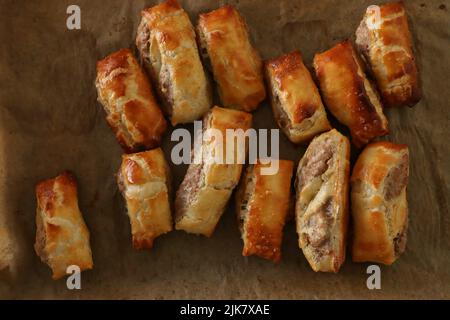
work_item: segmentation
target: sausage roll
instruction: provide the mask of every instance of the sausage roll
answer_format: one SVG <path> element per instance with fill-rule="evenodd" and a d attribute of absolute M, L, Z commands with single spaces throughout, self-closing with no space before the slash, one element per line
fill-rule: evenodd
<path fill-rule="evenodd" d="M 308 141 L 318 134 L 331 129 L 319 92 L 308 70 L 303 63 L 301 55 L 299 51 L 295 51 L 274 59 L 268 60 L 265 64 L 266 77 L 270 87 L 271 104 L 274 115 L 279 126 L 293 143 L 300 143 Z"/>
<path fill-rule="evenodd" d="M 349 127 L 353 143 L 359 148 L 366 144 L 375 137 L 382 136 L 388 133 L 388 123 L 383 111 L 383 107 L 381 103 L 376 89 L 366 76 L 364 72 L 362 62 L 353 47 L 350 41 L 348 40 L 338 44 L 328 51 L 315 55 L 314 60 L 314 67 L 326 105 L 331 112 L 340 122 Z"/>
<path fill-rule="evenodd" d="M 201 148 L 194 148 L 193 159 L 181 184 L 176 194 L 175 205 L 176 214 L 175 219 L 175 229 L 184 230 L 189 233 L 201 234 L 211 236 L 224 210 L 233 190 L 239 182 L 243 164 L 245 160 L 246 146 L 245 138 L 237 132 L 244 132 L 251 127 L 252 115 L 245 112 L 223 108 L 215 107 L 203 119 L 203 135 L 198 135 L 197 139 L 201 138 Z M 238 138 L 228 142 L 226 134 L 227 129 L 232 129 Z M 232 162 L 225 158 L 228 151 L 233 157 Z M 244 159 L 239 159 L 239 155 L 244 156 Z"/>
<path fill-rule="evenodd" d="M 299 237 L 299 245 L 308 261 L 314 271 L 329 272 L 337 272 L 345 259 L 347 231 L 348 225 L 348 191 L 350 144 L 347 138 L 334 129 L 317 137 L 312 140 L 299 164 L 297 172 L 296 187 L 297 198 L 296 203 L 296 226 Z"/>
<path fill-rule="evenodd" d="M 149 74 L 156 85 L 158 95 L 166 112 L 170 116 L 172 125 L 191 122 L 203 116 L 212 105 L 212 97 L 209 83 L 201 62 L 195 36 L 195 32 L 188 15 L 175 0 L 168 0 L 158 5 L 141 11 L 142 19 L 137 32 L 136 45 L 140 53 L 141 59 Z"/>
<path fill-rule="evenodd" d="M 93 265 L 92 257 L 89 239 L 90 235 L 78 206 L 77 188 L 77 184 L 73 175 L 69 172 L 65 172 L 55 178 L 40 182 L 36 188 L 37 207 L 36 222 L 37 227 L 36 236 L 36 241 L 34 247 L 37 254 L 43 262 L 49 265 L 53 272 L 53 279 L 59 279 L 66 275 L 67 267 L 74 265 L 78 266 L 81 270 L 92 269 Z"/>
<path fill-rule="evenodd" d="M 376 142 L 368 145 L 360 155 L 354 167 L 351 179 L 351 197 L 354 234 L 352 254 L 354 262 L 361 262 L 370 261 L 390 265 L 404 252 L 406 245 L 408 221 L 408 210 L 406 190 L 409 171 L 409 155 L 407 146 L 386 142 Z"/>
<path fill-rule="evenodd" d="M 407 17 L 404 6 L 401 2 L 397 2 L 379 6 L 370 6 L 367 11 L 356 32 L 356 45 L 367 61 L 376 80 L 384 102 L 386 106 L 390 107 L 405 106 L 414 106 L 421 98 L 421 91 L 418 70 L 416 64 L 412 47 L 412 38 L 409 30 Z"/>
<path fill-rule="evenodd" d="M 261 169 L 269 165 L 258 162 L 249 166 L 236 194 L 236 211 L 238 215 L 239 226 L 244 245 L 242 255 L 247 256 L 254 255 L 277 262 L 281 259 L 281 247 L 283 234 L 283 230 L 289 208 L 291 179 L 293 171 L 293 162 L 285 160 L 271 160 L 278 162 L 278 169 L 277 173 L 270 175 L 265 175 Z"/>
<path fill-rule="evenodd" d="M 211 68 L 218 87 L 219 95 L 224 106 L 238 109 L 249 112 L 254 110 L 258 107 L 259 103 L 265 99 L 265 90 L 262 73 L 262 62 L 258 53 L 250 42 L 248 29 L 243 18 L 234 7 L 227 5 L 209 13 L 201 14 L 199 18 L 198 29 L 197 27 L 202 54 Z"/>
<path fill-rule="evenodd" d="M 154 148 L 160 144 L 161 137 L 166 128 L 166 122 L 160 109 L 154 99 L 148 79 L 129 49 L 122 49 L 110 55 L 97 63 L 97 73 L 96 84 L 99 100 L 102 104 L 106 112 L 108 123 L 116 135 L 117 139 L 126 152 L 133 152 L 144 149 Z"/>
<path fill-rule="evenodd" d="M 133 154 L 126 154 L 122 156 L 122 163 L 118 175 L 118 184 L 123 196 L 126 201 L 128 215 L 130 219 L 133 247 L 137 249 L 152 248 L 154 239 L 160 235 L 168 232 L 172 230 L 172 219 L 169 201 L 170 195 L 170 177 L 169 168 L 161 148 Z"/>

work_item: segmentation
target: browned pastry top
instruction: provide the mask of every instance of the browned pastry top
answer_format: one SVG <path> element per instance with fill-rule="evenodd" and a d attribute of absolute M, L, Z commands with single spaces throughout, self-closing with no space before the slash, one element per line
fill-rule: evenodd
<path fill-rule="evenodd" d="M 250 42 L 247 27 L 243 19 L 233 6 L 227 5 L 223 7 L 208 13 L 200 14 L 199 21 L 199 31 L 201 36 L 205 40 L 208 53 L 213 69 L 214 77 L 217 81 L 222 102 L 227 107 L 233 107 L 247 111 L 251 111 L 255 109 L 261 101 L 265 99 L 265 89 L 262 74 L 262 62 L 259 55 Z"/>
<path fill-rule="evenodd" d="M 376 91 L 365 75 L 362 65 L 350 41 L 347 40 L 324 52 L 314 56 L 314 64 L 316 73 L 321 85 L 321 89 L 327 106 L 339 121 L 350 127 L 353 142 L 359 148 L 375 137 L 384 135 L 388 133 L 387 122 L 382 110 L 382 106 Z"/>
<path fill-rule="evenodd" d="M 107 117 L 108 123 L 116 134 L 118 140 L 126 151 L 129 152 L 155 147 L 159 145 L 161 137 L 165 130 L 167 125 L 162 113 L 153 96 L 150 85 L 146 76 L 129 49 L 125 48 L 118 51 L 97 62 L 97 76 L 96 83 L 99 94 L 99 99 L 102 103 L 107 113 Z"/>

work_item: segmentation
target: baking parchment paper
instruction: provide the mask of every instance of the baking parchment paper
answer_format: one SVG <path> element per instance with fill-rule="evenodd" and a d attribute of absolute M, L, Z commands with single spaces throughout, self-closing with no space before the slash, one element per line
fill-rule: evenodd
<path fill-rule="evenodd" d="M 449 138 L 450 78 L 450 0 L 419 0 L 405 1 L 413 33 L 418 64 L 421 72 L 424 97 L 416 107 L 386 110 L 392 132 L 385 139 L 409 145 L 411 158 L 408 192 L 410 220 L 406 253 L 392 267 L 381 267 L 381 290 L 367 290 L 367 264 L 353 264 L 349 257 L 338 274 L 313 273 L 297 245 L 297 238 L 292 221 L 285 227 L 282 262 L 276 265 L 258 258 L 241 256 L 242 245 L 233 209 L 227 209 L 211 239 L 173 231 L 159 238 L 151 251 L 134 251 L 131 246 L 129 221 L 115 179 L 122 152 L 106 123 L 103 110 L 97 101 L 94 83 L 96 61 L 121 47 L 133 47 L 141 8 L 153 5 L 156 1 L 85 1 L 32 1 L 0 0 L 0 235 L 8 232 L 9 244 L 2 240 L 0 251 L 9 246 L 12 251 L 10 270 L 0 275 L 0 298 L 76 299 L 80 298 L 213 299 L 240 299 L 393 298 L 450 298 L 450 222 L 449 209 L 450 157 Z M 264 59 L 270 58 L 300 48 L 306 64 L 310 67 L 314 53 L 328 49 L 336 43 L 353 35 L 367 6 L 374 2 L 364 0 L 226 1 L 180 0 L 195 24 L 199 13 L 209 11 L 227 3 L 234 4 L 246 19 L 254 42 Z M 35 233 L 35 183 L 54 176 L 67 169 L 72 170 L 78 178 L 80 206 L 90 233 L 95 269 L 82 273 L 82 290 L 68 290 L 64 280 L 54 281 L 50 279 L 50 269 L 39 260 L 33 249 Z M 254 128 L 276 128 L 269 105 L 265 101 L 254 114 Z M 281 134 L 280 157 L 298 162 L 306 147 L 295 147 Z M 68 30 L 66 9 L 72 3 L 81 7 L 81 30 Z M 181 181 L 187 165 L 172 166 L 175 189 Z M 169 132 L 165 137 L 164 150 L 169 160 L 172 145 Z"/>

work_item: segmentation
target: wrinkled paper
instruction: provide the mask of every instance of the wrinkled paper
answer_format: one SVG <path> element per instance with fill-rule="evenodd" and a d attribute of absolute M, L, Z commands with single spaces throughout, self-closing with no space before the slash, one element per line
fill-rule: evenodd
<path fill-rule="evenodd" d="M 368 264 L 353 264 L 349 256 L 338 274 L 313 273 L 298 246 L 293 220 L 286 226 L 282 250 L 282 261 L 278 265 L 255 257 L 241 257 L 242 245 L 232 205 L 225 213 L 211 239 L 175 231 L 160 237 L 151 251 L 134 251 L 131 246 L 129 221 L 115 179 L 122 152 L 107 124 L 94 87 L 96 61 L 112 52 L 124 47 L 133 47 L 141 9 L 153 5 L 156 1 L 58 1 L 24 1 L 2 0 L 0 14 L 0 213 L 0 233 L 7 231 L 12 242 L 11 272 L 2 272 L 0 278 L 0 298 L 78 299 L 109 298 L 275 299 L 358 298 L 450 298 L 450 227 L 449 204 L 450 166 L 449 129 L 450 92 L 448 79 L 450 72 L 450 0 L 419 0 L 405 1 L 410 18 L 418 64 L 421 72 L 424 97 L 416 107 L 386 110 L 391 133 L 386 139 L 409 145 L 411 161 L 408 193 L 410 220 L 406 253 L 391 267 L 381 267 L 381 290 L 369 290 L 366 285 Z M 314 55 L 353 35 L 367 6 L 375 3 L 364 0 L 313 0 L 215 1 L 186 0 L 180 1 L 195 25 L 199 13 L 209 11 L 227 3 L 234 4 L 246 19 L 254 42 L 264 60 L 296 49 L 300 49 L 309 68 Z M 50 269 L 36 256 L 33 248 L 35 233 L 35 186 L 38 181 L 55 176 L 68 168 L 78 177 L 80 206 L 91 235 L 94 269 L 81 274 L 82 290 L 67 290 L 66 280 L 52 281 Z M 269 105 L 265 101 L 254 114 L 254 128 L 276 128 Z M 298 162 L 305 150 L 305 146 L 295 147 L 281 134 L 280 157 Z M 67 6 L 77 4 L 81 10 L 81 30 L 67 30 Z M 175 189 L 180 183 L 188 166 L 172 166 Z M 168 160 L 173 145 L 168 132 L 163 147 Z M 352 163 L 356 154 L 353 149 Z"/>

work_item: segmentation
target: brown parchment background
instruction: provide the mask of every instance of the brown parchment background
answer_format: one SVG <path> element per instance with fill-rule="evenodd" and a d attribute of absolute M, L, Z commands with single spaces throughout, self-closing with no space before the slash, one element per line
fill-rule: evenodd
<path fill-rule="evenodd" d="M 121 298 L 191 298 L 195 299 L 246 298 L 264 299 L 369 298 L 450 298 L 450 218 L 449 213 L 450 151 L 449 144 L 450 72 L 450 0 L 405 0 L 414 36 L 417 59 L 422 74 L 424 97 L 415 108 L 387 109 L 391 133 L 386 139 L 409 145 L 411 156 L 409 191 L 410 221 L 407 251 L 392 267 L 382 267 L 382 289 L 370 291 L 366 287 L 366 264 L 353 264 L 348 257 L 339 274 L 316 274 L 311 270 L 297 245 L 296 233 L 292 221 L 285 229 L 282 262 L 276 265 L 258 258 L 241 256 L 242 245 L 232 209 L 225 213 L 212 237 L 208 239 L 176 231 L 160 237 L 151 251 L 135 251 L 131 248 L 129 223 L 114 177 L 120 161 L 121 151 L 105 121 L 102 108 L 96 101 L 94 82 L 96 61 L 119 48 L 133 46 L 141 9 L 156 1 L 71 1 L 29 1 L 1 0 L 0 8 L 0 227 L 11 232 L 16 254 L 14 258 L 16 275 L 2 274 L 0 278 L 0 298 Z M 181 2 L 195 24 L 199 13 L 214 9 L 226 3 L 234 4 L 247 20 L 255 44 L 265 59 L 296 49 L 301 49 L 306 64 L 310 66 L 314 53 L 325 50 L 344 38 L 352 37 L 365 9 L 372 1 L 361 0 L 206 1 L 186 0 Z M 64 280 L 52 281 L 49 270 L 34 253 L 35 219 L 34 185 L 40 180 L 55 176 L 65 169 L 71 169 L 78 177 L 80 206 L 91 233 L 91 242 L 95 268 L 82 274 L 82 290 L 68 291 Z M 276 128 L 269 105 L 265 101 L 254 115 L 254 128 Z M 70 3 L 81 6 L 82 30 L 66 30 L 66 8 Z M 305 147 L 294 147 L 281 135 L 281 156 L 298 162 Z M 185 165 L 172 167 L 176 188 L 180 182 L 186 169 Z M 164 145 L 166 156 L 170 160 L 170 134 L 166 134 Z"/>

